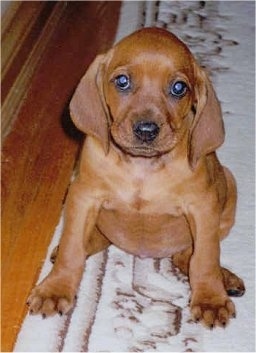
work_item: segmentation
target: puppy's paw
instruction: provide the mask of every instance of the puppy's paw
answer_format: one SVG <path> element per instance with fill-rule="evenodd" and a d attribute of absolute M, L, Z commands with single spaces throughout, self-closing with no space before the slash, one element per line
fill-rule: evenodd
<path fill-rule="evenodd" d="M 214 293 L 206 295 L 201 295 L 200 293 L 193 295 L 190 306 L 193 319 L 197 322 L 199 321 L 208 328 L 212 329 L 217 326 L 226 327 L 228 323 L 230 318 L 234 318 L 236 316 L 235 307 L 233 303 L 226 294 L 220 294 Z"/>
<path fill-rule="evenodd" d="M 56 246 L 53 250 L 50 256 L 50 260 L 52 264 L 54 264 L 56 260 L 58 254 L 59 248 L 59 246 Z"/>
<path fill-rule="evenodd" d="M 51 276 L 47 278 L 40 284 L 33 289 L 27 301 L 27 305 L 29 306 L 30 314 L 34 315 L 37 314 L 41 314 L 43 318 L 51 316 L 57 313 L 61 315 L 68 313 L 73 306 L 76 295 L 75 291 L 67 284 L 67 282 L 60 278 L 52 278 Z"/>
<path fill-rule="evenodd" d="M 233 296 L 238 297 L 242 296 L 245 292 L 245 288 L 243 280 L 237 276 L 237 275 L 225 268 L 221 268 L 222 272 L 224 284 L 226 291 L 229 296 Z"/>

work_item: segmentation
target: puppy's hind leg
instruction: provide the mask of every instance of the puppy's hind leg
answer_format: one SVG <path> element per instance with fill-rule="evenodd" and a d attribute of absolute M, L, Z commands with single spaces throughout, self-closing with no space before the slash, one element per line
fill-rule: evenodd
<path fill-rule="evenodd" d="M 52 264 L 54 264 L 56 260 L 58 253 L 59 249 L 59 245 L 57 245 L 53 250 L 50 256 L 50 260 Z"/>
<path fill-rule="evenodd" d="M 89 256 L 93 255 L 104 250 L 111 245 L 111 243 L 100 231 L 96 226 L 94 229 L 93 233 L 90 238 L 86 246 L 86 250 L 88 255 Z"/>
<path fill-rule="evenodd" d="M 222 274 L 223 278 L 224 286 L 228 295 L 238 297 L 243 295 L 245 291 L 245 287 L 242 279 L 241 279 L 236 275 L 227 269 L 223 267 L 221 267 Z M 181 252 L 174 255 L 173 254 L 172 260 L 174 265 L 179 268 L 182 273 L 188 276 L 189 270 L 189 264 L 192 253 L 192 247 L 189 248 Z"/>
<path fill-rule="evenodd" d="M 88 255 L 88 257 L 106 249 L 111 243 L 99 230 L 96 226 L 86 246 L 86 251 Z M 54 264 L 58 255 L 59 245 L 53 249 L 53 250 L 50 257 L 50 261 Z"/>

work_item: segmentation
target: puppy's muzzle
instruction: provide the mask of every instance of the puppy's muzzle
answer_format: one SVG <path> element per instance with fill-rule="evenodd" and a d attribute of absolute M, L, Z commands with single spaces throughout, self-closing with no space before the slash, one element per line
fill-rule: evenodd
<path fill-rule="evenodd" d="M 160 129 L 158 125 L 155 123 L 151 121 L 137 121 L 133 126 L 133 132 L 134 134 L 141 142 L 150 143 L 155 140 L 155 139 L 159 133 Z"/>

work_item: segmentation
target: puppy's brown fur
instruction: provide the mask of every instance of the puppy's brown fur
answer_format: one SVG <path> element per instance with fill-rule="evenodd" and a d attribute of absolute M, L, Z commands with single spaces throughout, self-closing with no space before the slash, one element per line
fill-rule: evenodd
<path fill-rule="evenodd" d="M 226 326 L 230 317 L 235 316 L 235 307 L 227 294 L 242 295 L 244 291 L 243 281 L 220 265 L 220 242 L 228 233 L 234 222 L 236 203 L 236 183 L 229 170 L 221 166 L 214 151 L 224 142 L 224 130 L 220 106 L 210 81 L 205 73 L 198 65 L 187 47 L 171 33 L 160 29 L 148 28 L 136 32 L 124 39 L 104 55 L 99 55 L 92 64 L 81 81 L 70 104 L 71 115 L 76 126 L 87 134 L 82 153 L 79 174 L 70 189 L 66 205 L 65 224 L 56 261 L 50 274 L 33 290 L 29 300 L 31 312 L 47 316 L 56 312 L 65 313 L 71 308 L 83 272 L 85 259 L 91 254 L 106 247 L 111 243 L 128 252 L 143 257 L 161 257 L 173 256 L 173 261 L 184 273 L 188 274 L 191 287 L 191 309 L 193 317 L 209 327 L 216 325 Z M 173 93 L 173 86 L 177 82 L 186 85 L 181 95 L 179 89 Z"/>

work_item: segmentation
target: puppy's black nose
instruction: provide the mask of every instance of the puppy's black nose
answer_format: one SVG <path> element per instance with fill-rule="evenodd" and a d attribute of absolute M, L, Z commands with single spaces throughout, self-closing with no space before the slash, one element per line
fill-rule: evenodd
<path fill-rule="evenodd" d="M 143 142 L 149 143 L 153 141 L 157 136 L 159 134 L 159 130 L 160 130 L 157 124 L 153 122 L 149 121 L 138 121 L 140 122 L 136 122 L 133 126 L 133 130 L 134 134 L 137 138 Z"/>

